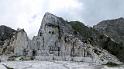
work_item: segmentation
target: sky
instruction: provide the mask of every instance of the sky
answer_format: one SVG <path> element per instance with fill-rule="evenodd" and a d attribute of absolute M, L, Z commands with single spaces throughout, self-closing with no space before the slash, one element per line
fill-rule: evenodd
<path fill-rule="evenodd" d="M 40 27 L 43 16 L 46 13 L 44 12 L 49 12 L 63 18 L 68 21 L 78 20 L 86 25 L 91 26 L 95 25 L 101 21 L 103 20 L 119 18 L 120 17 L 124 17 L 124 0 L 0 0 L 0 25 L 5 25 L 10 27 L 14 29 L 20 28 L 24 28 L 30 38 L 32 38 L 35 34 L 36 36 Z"/>

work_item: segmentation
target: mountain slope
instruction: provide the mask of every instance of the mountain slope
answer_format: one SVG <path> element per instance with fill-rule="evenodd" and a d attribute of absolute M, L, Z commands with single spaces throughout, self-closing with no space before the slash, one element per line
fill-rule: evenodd
<path fill-rule="evenodd" d="M 112 40 L 112 38 L 107 36 L 103 33 L 101 33 L 93 28 L 92 27 L 88 27 L 83 24 L 83 23 L 76 21 L 73 21 L 69 22 L 69 23 L 75 31 L 77 31 L 82 37 L 81 41 L 82 40 L 84 42 L 92 44 L 94 46 L 96 46 L 104 49 L 108 51 L 112 54 L 118 57 L 120 60 L 124 62 L 123 59 L 124 59 L 123 54 L 124 56 L 123 51 L 124 53 L 124 47 L 120 44 Z"/>
<path fill-rule="evenodd" d="M 119 43 L 123 43 L 124 45 L 124 18 L 120 18 L 116 19 L 110 20 L 105 20 L 101 22 L 94 26 L 95 29 L 102 33 L 103 33 L 112 38 L 117 42 Z"/>
<path fill-rule="evenodd" d="M 124 62 L 124 53 L 123 55 L 124 49 L 124 18 L 120 18 L 116 19 L 110 20 L 105 20 L 101 22 L 94 26 L 94 30 L 95 29 L 101 33 L 101 34 L 105 34 L 106 36 L 110 37 L 107 41 L 102 44 L 102 46 L 112 53 L 112 54 L 117 56 L 120 60 Z M 113 41 L 110 41 L 111 40 Z M 109 45 L 106 45 L 107 44 Z"/>

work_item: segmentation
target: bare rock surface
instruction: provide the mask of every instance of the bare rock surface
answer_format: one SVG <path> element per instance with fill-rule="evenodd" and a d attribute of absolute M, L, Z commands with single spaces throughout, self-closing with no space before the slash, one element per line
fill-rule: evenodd
<path fill-rule="evenodd" d="M 114 56 L 105 50 L 91 45 L 92 44 L 85 43 L 80 40 L 80 38 L 76 37 L 77 35 L 81 37 L 79 34 L 74 35 L 74 30 L 68 22 L 63 20 L 63 19 L 54 15 L 50 13 L 46 13 L 43 18 L 40 29 L 39 28 L 38 36 L 35 36 L 32 41 L 34 42 L 35 48 L 34 47 L 35 52 L 37 52 L 36 56 L 40 56 L 42 59 L 42 56 L 51 56 L 51 59 L 57 59 L 58 57 L 55 56 L 59 56 L 60 57 L 58 58 L 62 60 L 64 56 L 64 59 L 67 59 L 67 55 L 68 56 L 71 58 L 67 60 L 76 61 L 85 61 L 86 59 L 85 60 L 83 59 L 88 57 L 92 60 L 89 62 L 94 62 L 102 64 L 104 64 L 108 62 L 112 62 L 119 63 L 119 60 Z M 54 55 L 55 57 L 53 57 Z M 38 50 L 35 50 L 36 49 Z"/>
<path fill-rule="evenodd" d="M 39 60 L 45 60 L 50 61 L 55 60 L 70 61 L 87 62 L 101 64 L 105 64 L 109 62 L 116 63 L 116 64 L 120 64 L 121 63 L 116 56 L 113 55 L 108 52 L 108 51 L 101 48 L 97 46 L 93 46 L 93 45 L 87 42 L 88 43 L 86 43 L 82 41 L 82 36 L 78 33 L 80 32 L 75 31 L 69 23 L 62 18 L 60 17 L 58 17 L 52 14 L 47 12 L 44 16 L 37 36 L 34 36 L 32 40 L 29 39 L 24 29 L 18 29 L 11 38 L 12 39 L 6 39 L 4 44 L 1 46 L 7 47 L 4 49 L 5 48 L 1 48 L 3 49 L 1 54 L 4 54 L 3 51 L 7 51 L 7 55 L 10 56 L 14 56 L 19 57 L 21 56 L 32 57 L 32 59 Z M 23 60 L 23 58 L 20 59 Z"/>

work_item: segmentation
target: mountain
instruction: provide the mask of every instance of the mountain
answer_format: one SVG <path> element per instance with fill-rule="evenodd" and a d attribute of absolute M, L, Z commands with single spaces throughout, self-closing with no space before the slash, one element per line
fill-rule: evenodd
<path fill-rule="evenodd" d="M 123 43 L 124 45 L 124 18 L 121 17 L 121 18 L 110 20 L 105 20 L 101 22 L 94 26 L 95 29 L 102 33 L 104 33 L 108 36 L 112 38 L 114 40 L 119 43 Z"/>
<path fill-rule="evenodd" d="M 40 28 L 37 36 L 34 36 L 32 40 L 28 39 L 28 37 L 24 29 L 20 29 L 16 31 L 16 32 L 11 39 L 7 41 L 6 40 L 4 41 L 9 43 L 8 45 L 4 44 L 4 46 L 5 48 L 3 52 L 3 49 L 1 55 L 2 54 L 6 54 L 4 52 L 9 50 L 8 46 L 12 48 L 11 53 L 6 53 L 8 56 L 9 54 L 9 60 L 11 56 L 13 56 L 18 57 L 23 56 L 25 57 L 24 60 L 27 57 L 31 57 L 32 59 L 39 60 L 53 60 L 72 61 L 78 61 L 95 63 L 100 64 L 105 64 L 110 62 L 119 64 L 121 63 L 116 56 L 112 55 L 111 52 L 109 53 L 106 48 L 105 50 L 102 46 L 102 45 L 104 46 L 102 42 L 104 42 L 113 41 L 110 39 L 109 41 L 109 37 L 105 36 L 105 35 L 100 33 L 93 28 L 85 26 L 83 23 L 77 21 L 73 21 L 69 22 L 60 17 L 58 17 L 52 14 L 47 12 L 44 16 L 42 20 Z M 2 49 L 4 48 L 0 48 Z"/>
<path fill-rule="evenodd" d="M 101 22 L 94 26 L 94 30 L 95 29 L 102 34 L 106 35 L 106 36 L 110 37 L 110 40 L 105 43 L 105 44 L 109 44 L 105 46 L 103 46 L 104 48 L 105 49 L 112 53 L 113 55 L 117 56 L 120 60 L 124 62 L 124 53 L 123 55 L 124 49 L 124 18 L 121 17 L 121 18 L 111 20 L 107 20 L 101 21 Z M 112 44 L 110 43 L 112 42 Z M 111 42 L 110 41 L 111 39 Z"/>
<path fill-rule="evenodd" d="M 0 27 L 0 41 L 3 41 L 9 38 L 9 40 L 12 36 L 14 32 L 17 32 L 13 29 L 12 29 L 9 27 L 2 25 Z"/>
<path fill-rule="evenodd" d="M 0 52 L 1 56 L 4 52 L 4 54 L 9 53 L 11 53 L 9 52 L 13 49 L 12 48 L 10 45 L 10 41 L 13 37 L 13 36 L 16 32 L 16 30 L 12 29 L 11 28 L 4 25 L 1 25 L 0 28 Z"/>
<path fill-rule="evenodd" d="M 117 42 L 113 41 L 113 39 L 109 37 L 105 34 L 98 31 L 94 28 L 85 26 L 83 23 L 76 21 L 71 21 L 69 24 L 72 26 L 75 31 L 79 32 L 80 36 L 81 34 L 82 39 L 81 40 L 85 43 L 89 43 L 93 46 L 98 46 L 96 47 L 102 48 L 106 50 L 113 55 L 115 55 L 120 61 L 124 62 L 124 56 L 123 58 L 124 53 L 123 55 L 124 49 L 124 47 L 122 46 L 123 45 Z"/>

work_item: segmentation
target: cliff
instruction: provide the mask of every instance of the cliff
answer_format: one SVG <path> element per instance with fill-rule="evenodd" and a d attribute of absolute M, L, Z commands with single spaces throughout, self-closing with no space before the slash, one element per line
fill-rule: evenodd
<path fill-rule="evenodd" d="M 47 12 L 44 16 L 37 36 L 34 36 L 32 40 L 29 40 L 27 35 L 25 31 L 23 29 L 17 30 L 15 34 L 13 36 L 8 42 L 12 43 L 8 46 L 11 46 L 12 48 L 12 54 L 15 56 L 24 56 L 33 57 L 33 59 L 38 60 L 61 60 L 66 61 L 64 60 L 71 61 L 79 61 L 95 63 L 100 64 L 105 64 L 109 62 L 111 62 L 119 64 L 121 63 L 116 56 L 113 55 L 106 50 L 99 46 L 102 43 L 98 44 L 98 42 L 99 40 L 97 35 L 99 34 L 100 36 L 100 33 L 95 31 L 93 28 L 90 28 L 86 26 L 79 22 L 74 21 L 70 22 L 65 21 L 63 18 L 59 17 L 56 16 L 52 14 Z M 103 40 L 105 40 L 108 38 L 106 37 L 104 38 L 107 38 Z M 9 52 L 8 54 L 10 55 Z M 4 54 L 3 52 L 2 54 Z"/>

